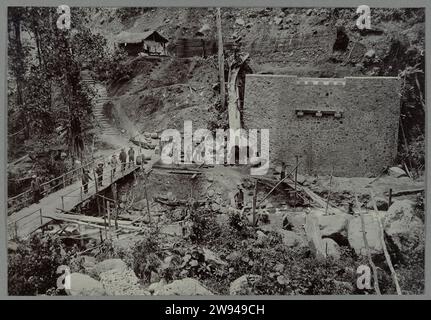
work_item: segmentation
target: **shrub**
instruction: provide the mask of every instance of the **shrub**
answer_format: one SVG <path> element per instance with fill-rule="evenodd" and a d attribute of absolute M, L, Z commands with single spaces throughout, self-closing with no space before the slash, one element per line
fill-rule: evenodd
<path fill-rule="evenodd" d="M 424 171 L 425 161 L 425 142 L 424 135 L 420 135 L 408 144 L 407 149 L 403 148 L 399 154 L 400 160 L 405 163 L 409 165 L 411 164 L 418 174 L 420 174 Z"/>
<path fill-rule="evenodd" d="M 125 259 L 127 263 L 131 266 L 138 278 L 142 279 L 145 282 L 149 282 L 151 278 L 151 272 L 157 273 L 159 268 L 161 264 L 161 260 L 159 257 L 160 252 L 160 248 L 156 235 L 151 236 L 151 235 L 146 238 L 137 242 L 131 250 L 130 256 Z"/>
<path fill-rule="evenodd" d="M 44 294 L 48 291 L 58 293 L 56 284 L 57 280 L 60 275 L 56 273 L 59 266 L 68 264 L 72 257 L 76 256 L 75 249 L 67 250 L 59 239 L 55 239 L 49 236 L 35 235 L 29 239 L 20 243 L 16 252 L 9 254 L 8 265 L 8 291 L 10 295 L 35 295 Z"/>
<path fill-rule="evenodd" d="M 219 237 L 221 233 L 221 228 L 218 224 L 215 218 L 215 213 L 210 209 L 201 207 L 192 209 L 190 215 L 190 219 L 192 223 L 190 236 L 190 240 L 194 243 L 202 243 L 204 242 L 208 244 L 210 243 Z"/>
<path fill-rule="evenodd" d="M 332 259 L 328 259 L 324 261 L 318 261 L 311 255 L 309 249 L 299 248 L 288 248 L 280 243 L 276 244 L 273 240 L 267 247 L 258 247 L 249 244 L 242 247 L 239 251 L 236 259 L 231 263 L 230 268 L 229 280 L 232 281 L 245 274 L 253 274 L 262 276 L 262 280 L 257 283 L 253 289 L 254 293 L 259 295 L 263 294 L 268 295 L 296 295 L 305 294 L 310 295 L 333 294 L 349 294 L 356 293 L 355 289 L 356 274 L 348 270 L 356 264 L 351 256 L 345 256 L 340 260 L 336 261 Z"/>

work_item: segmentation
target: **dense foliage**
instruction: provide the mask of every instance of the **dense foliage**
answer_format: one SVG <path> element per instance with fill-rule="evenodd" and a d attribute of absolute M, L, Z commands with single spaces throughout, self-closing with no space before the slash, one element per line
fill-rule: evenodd
<path fill-rule="evenodd" d="M 76 251 L 73 249 L 68 250 L 59 239 L 47 236 L 35 235 L 28 240 L 19 243 L 17 251 L 8 255 L 8 291 L 10 295 L 35 295 L 46 294 L 48 290 L 54 292 L 57 288 L 57 280 L 60 274 L 57 274 L 57 268 L 62 265 L 69 265 L 72 258 L 76 255 Z"/>

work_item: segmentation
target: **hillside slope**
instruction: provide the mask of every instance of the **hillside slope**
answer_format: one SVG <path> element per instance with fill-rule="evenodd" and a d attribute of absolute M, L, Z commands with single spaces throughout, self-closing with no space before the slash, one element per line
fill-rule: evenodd
<path fill-rule="evenodd" d="M 357 17 L 355 8 L 338 9 L 322 8 L 311 9 L 291 8 L 231 8 L 222 10 L 223 34 L 225 42 L 239 39 L 243 51 L 250 54 L 250 66 L 254 73 L 294 74 L 300 76 L 326 77 L 361 76 L 396 76 L 408 66 L 424 67 L 424 11 L 419 9 L 372 9 L 372 30 L 360 31 L 355 24 Z M 93 29 L 103 34 L 113 46 L 115 35 L 122 31 L 141 32 L 152 29 L 156 30 L 168 38 L 171 57 L 155 59 L 139 58 L 129 61 L 135 71 L 132 79 L 111 86 L 108 92 L 118 105 L 139 129 L 155 131 L 171 128 L 182 128 L 183 120 L 192 120 L 197 127 L 208 127 L 214 119 L 214 106 L 217 100 L 217 92 L 212 89 L 217 82 L 217 57 L 180 59 L 174 56 L 176 39 L 183 37 L 192 38 L 205 25 L 204 38 L 215 39 L 215 14 L 212 8 L 155 8 L 130 10 L 109 8 L 95 10 L 91 24 Z M 410 107 L 403 115 L 415 121 L 424 114 L 420 107 L 413 111 Z M 424 80 L 419 73 L 419 87 L 423 87 Z M 408 104 L 418 104 L 412 96 Z"/>

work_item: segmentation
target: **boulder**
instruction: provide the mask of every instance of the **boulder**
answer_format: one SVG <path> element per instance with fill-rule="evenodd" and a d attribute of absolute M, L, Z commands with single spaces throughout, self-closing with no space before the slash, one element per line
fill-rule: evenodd
<path fill-rule="evenodd" d="M 378 221 L 373 212 L 368 214 L 364 214 L 364 221 L 366 232 L 366 237 L 370 250 L 372 254 L 377 254 L 382 252 L 382 246 L 380 238 L 380 233 Z M 350 220 L 348 227 L 348 241 L 350 245 L 354 250 L 357 254 L 367 255 L 366 248 L 363 239 L 362 224 L 360 215 Z"/>
<path fill-rule="evenodd" d="M 262 278 L 262 277 L 258 275 L 247 274 L 240 277 L 235 280 L 230 284 L 229 293 L 231 295 L 253 295 L 254 293 L 253 286 L 263 279 Z"/>
<path fill-rule="evenodd" d="M 99 263 L 95 266 L 94 271 L 96 275 L 99 275 L 104 272 L 112 270 L 116 270 L 120 272 L 124 271 L 128 268 L 125 262 L 120 259 L 108 259 Z"/>
<path fill-rule="evenodd" d="M 167 284 L 166 281 L 167 280 L 162 279 L 158 282 L 152 283 L 147 289 L 148 292 L 153 295 L 154 293 L 159 291 Z"/>
<path fill-rule="evenodd" d="M 298 235 L 295 232 L 282 229 L 278 229 L 276 232 L 282 237 L 282 240 L 283 244 L 289 247 L 293 247 L 302 245 L 304 242 L 302 238 Z"/>
<path fill-rule="evenodd" d="M 239 259 L 242 257 L 241 253 L 238 251 L 232 251 L 228 256 L 227 254 L 226 259 L 231 262 Z"/>
<path fill-rule="evenodd" d="M 268 240 L 268 236 L 266 236 L 266 234 L 260 230 L 259 229 L 256 233 L 257 237 L 257 243 L 259 244 L 263 244 L 267 242 Z"/>
<path fill-rule="evenodd" d="M 235 24 L 237 24 L 241 26 L 244 26 L 245 24 L 245 23 L 244 19 L 240 18 L 238 18 L 235 20 Z"/>
<path fill-rule="evenodd" d="M 389 175 L 394 177 L 397 178 L 405 176 L 407 176 L 406 172 L 402 169 L 398 167 L 392 167 L 388 169 L 388 171 Z"/>
<path fill-rule="evenodd" d="M 375 50 L 371 49 L 369 50 L 363 55 L 367 58 L 374 58 L 376 53 L 375 54 Z"/>
<path fill-rule="evenodd" d="M 94 279 L 87 275 L 79 273 L 72 273 L 70 276 L 70 288 L 66 290 L 67 294 L 73 296 L 101 296 L 106 295 L 106 293 L 102 283 Z"/>
<path fill-rule="evenodd" d="M 150 283 L 155 283 L 160 281 L 160 277 L 158 273 L 153 271 L 151 271 L 150 279 Z"/>
<path fill-rule="evenodd" d="M 352 216 L 347 214 L 343 214 L 339 213 L 341 214 L 325 215 L 318 216 L 318 220 L 321 234 L 322 237 L 331 237 L 335 238 L 342 237 L 347 238 L 347 227 L 350 219 L 352 219 Z"/>
<path fill-rule="evenodd" d="M 308 244 L 316 259 L 325 259 L 326 255 L 324 249 L 319 225 L 318 218 L 315 213 L 309 213 L 306 217 L 305 231 L 306 233 Z"/>
<path fill-rule="evenodd" d="M 210 262 L 221 265 L 227 265 L 227 263 L 219 258 L 214 252 L 206 248 L 202 248 L 203 254 L 204 252 L 205 261 Z"/>
<path fill-rule="evenodd" d="M 388 200 L 384 198 L 380 197 L 375 197 L 375 201 L 376 203 L 377 209 L 381 211 L 385 211 L 388 210 Z M 371 201 L 369 201 L 366 206 L 366 208 L 370 210 L 374 210 L 373 202 Z"/>
<path fill-rule="evenodd" d="M 161 295 L 168 296 L 172 295 L 187 296 L 206 296 L 213 295 L 213 293 L 207 289 L 198 281 L 194 279 L 190 278 L 185 278 L 180 280 L 176 280 L 171 283 L 164 285 L 154 286 L 154 291 L 154 295 Z"/>
<path fill-rule="evenodd" d="M 282 23 L 283 19 L 280 17 L 276 17 L 274 18 L 274 22 L 276 25 L 280 25 Z"/>
<path fill-rule="evenodd" d="M 94 257 L 90 256 L 83 255 L 82 257 L 81 255 L 82 266 L 86 272 L 88 274 L 92 273 L 97 263 L 96 259 Z"/>
<path fill-rule="evenodd" d="M 108 295 L 117 296 L 126 295 L 130 296 L 143 295 L 149 295 L 151 294 L 147 291 L 140 287 L 139 280 L 131 269 L 122 270 L 112 269 L 107 271 L 103 272 L 99 275 L 101 284 L 102 284 L 107 294 Z"/>
<path fill-rule="evenodd" d="M 287 212 L 289 213 L 285 213 L 282 217 L 282 225 L 284 229 L 292 228 L 295 229 L 301 229 L 304 227 L 305 223 L 305 212 Z M 272 221 L 272 214 L 270 218 Z"/>
<path fill-rule="evenodd" d="M 332 239 L 330 238 L 326 238 L 322 239 L 323 248 L 325 253 L 325 257 L 331 257 L 335 259 L 335 260 L 339 260 L 341 256 L 340 249 L 339 245 Z"/>
<path fill-rule="evenodd" d="M 383 224 L 386 234 L 390 237 L 401 252 L 402 252 L 409 248 L 408 243 L 410 245 L 418 240 L 421 236 L 424 229 L 424 225 L 421 219 L 415 214 L 414 207 L 414 202 L 407 200 L 396 200 L 389 208 L 384 219 Z"/>
<path fill-rule="evenodd" d="M 12 241 L 8 241 L 8 251 L 11 251 L 16 252 L 18 249 L 18 245 L 17 243 Z"/>

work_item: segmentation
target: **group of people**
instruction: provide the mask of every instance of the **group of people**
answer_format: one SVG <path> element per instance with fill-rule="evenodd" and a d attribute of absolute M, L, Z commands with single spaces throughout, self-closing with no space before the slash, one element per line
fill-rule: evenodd
<path fill-rule="evenodd" d="M 117 167 L 120 162 L 121 164 L 121 169 L 123 172 L 128 164 L 129 169 L 133 165 L 141 166 L 144 162 L 143 155 L 138 155 L 135 160 L 135 151 L 133 147 L 130 147 L 126 154 L 124 147 L 121 151 L 119 155 L 119 162 L 116 155 L 112 155 L 109 160 L 109 164 L 112 169 L 112 176 L 115 177 Z M 42 178 L 35 174 L 33 174 L 30 187 L 33 203 L 39 203 L 43 195 Z M 94 170 L 97 181 L 97 186 L 102 186 L 103 180 L 104 163 L 100 162 Z M 93 180 L 90 174 L 90 170 L 86 169 L 83 170 L 82 179 L 83 190 L 86 195 L 88 192 L 88 186 L 89 182 Z"/>
<path fill-rule="evenodd" d="M 142 165 L 143 161 L 142 160 L 142 156 L 138 155 L 135 161 L 135 150 L 131 146 L 127 153 L 123 147 L 117 159 L 117 154 L 113 154 L 109 160 L 108 163 L 112 170 L 112 177 L 115 177 L 117 167 L 121 162 L 121 170 L 124 171 L 128 165 L 129 169 L 133 165 Z M 97 181 L 98 186 L 103 186 L 103 182 L 104 162 L 99 162 L 95 170 L 95 174 Z M 85 195 L 88 192 L 88 185 L 91 179 L 93 180 L 90 175 L 90 171 L 88 169 L 84 169 L 82 180 L 83 187 Z"/>

